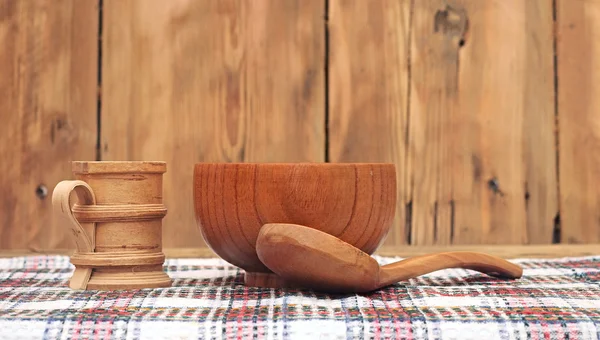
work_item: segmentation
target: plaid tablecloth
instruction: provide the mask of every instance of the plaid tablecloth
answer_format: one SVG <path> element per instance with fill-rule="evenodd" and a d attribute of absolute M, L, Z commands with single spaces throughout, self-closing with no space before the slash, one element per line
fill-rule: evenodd
<path fill-rule="evenodd" d="M 164 268 L 175 281 L 172 288 L 109 292 L 95 291 L 72 291 L 65 286 L 72 269 L 67 256 L 39 256 L 0 259 L 0 339 L 296 339 L 495 339 L 600 339 L 600 257 L 568 258 L 548 260 L 513 260 L 524 266 L 524 277 L 516 281 L 503 281 L 465 270 L 443 270 L 367 294 L 329 295 L 297 290 L 282 290 L 247 288 L 242 285 L 243 276 L 241 271 L 218 259 L 168 259 Z M 396 259 L 377 258 L 382 264 Z"/>

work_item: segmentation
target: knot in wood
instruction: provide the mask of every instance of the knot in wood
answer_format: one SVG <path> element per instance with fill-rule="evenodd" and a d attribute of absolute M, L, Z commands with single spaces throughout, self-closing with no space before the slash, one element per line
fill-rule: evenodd
<path fill-rule="evenodd" d="M 459 44 L 464 44 L 464 39 L 468 26 L 468 19 L 467 14 L 464 8 L 454 7 L 447 5 L 445 9 L 436 11 L 434 19 L 434 33 L 442 33 L 450 37 L 459 39 Z"/>
<path fill-rule="evenodd" d="M 40 199 L 42 199 L 46 198 L 48 194 L 48 190 L 46 186 L 43 184 L 39 184 L 35 191 L 36 196 Z"/>
<path fill-rule="evenodd" d="M 500 188 L 500 186 L 497 178 L 494 177 L 489 180 L 488 181 L 488 186 L 491 191 L 495 194 L 502 196 L 504 195 Z"/>

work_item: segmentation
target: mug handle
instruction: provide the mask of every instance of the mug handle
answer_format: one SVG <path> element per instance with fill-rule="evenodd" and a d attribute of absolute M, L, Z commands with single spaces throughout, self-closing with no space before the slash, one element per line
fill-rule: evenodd
<path fill-rule="evenodd" d="M 78 180 L 66 180 L 58 183 L 53 192 L 52 201 L 54 214 L 65 227 L 69 228 L 76 244 L 77 252 L 94 252 L 95 248 L 95 223 L 85 223 L 83 227 L 75 218 L 72 212 L 71 197 L 71 193 L 75 192 L 81 204 L 92 205 L 96 203 L 95 196 L 91 187 L 85 182 Z M 85 290 L 92 273 L 92 268 L 88 267 L 78 268 L 76 267 L 70 280 L 69 285 L 71 289 L 81 290 Z"/>

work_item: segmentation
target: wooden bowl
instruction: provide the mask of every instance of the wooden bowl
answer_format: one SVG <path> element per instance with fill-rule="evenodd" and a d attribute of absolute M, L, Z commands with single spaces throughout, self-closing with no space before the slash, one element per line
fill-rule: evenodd
<path fill-rule="evenodd" d="M 394 217 L 396 205 L 396 177 L 394 164 L 343 163 L 197 163 L 194 169 L 194 202 L 196 222 L 208 246 L 224 260 L 245 270 L 246 285 L 269 287 L 279 287 L 287 285 L 271 272 L 258 258 L 255 247 L 260 228 L 267 223 L 285 223 L 298 224 L 317 229 L 337 237 L 369 254 L 375 252 L 387 235 Z"/>

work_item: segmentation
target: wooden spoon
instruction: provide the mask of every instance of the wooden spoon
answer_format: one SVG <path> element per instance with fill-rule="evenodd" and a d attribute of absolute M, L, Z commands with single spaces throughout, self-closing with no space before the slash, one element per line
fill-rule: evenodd
<path fill-rule="evenodd" d="M 522 268 L 501 258 L 481 253 L 456 251 L 418 256 L 382 266 L 373 258 L 359 249 L 331 235 L 309 227 L 291 224 L 264 224 L 258 235 L 256 249 L 259 258 L 268 268 L 292 286 L 334 293 L 356 293 L 373 291 L 394 283 L 439 270 L 450 268 L 460 268 L 478 271 L 494 277 L 507 278 L 519 278 L 522 274 Z"/>

